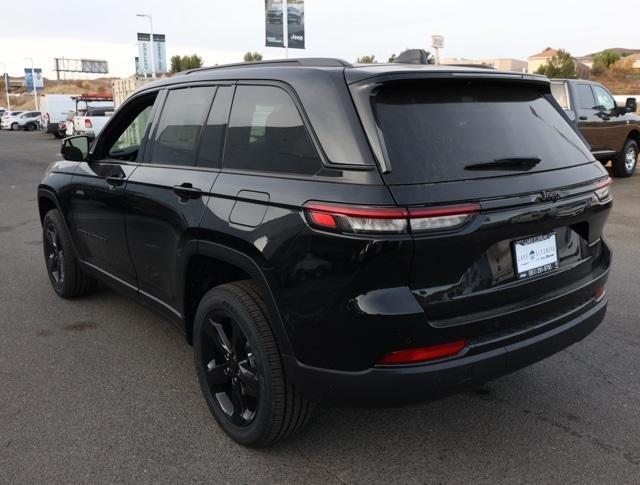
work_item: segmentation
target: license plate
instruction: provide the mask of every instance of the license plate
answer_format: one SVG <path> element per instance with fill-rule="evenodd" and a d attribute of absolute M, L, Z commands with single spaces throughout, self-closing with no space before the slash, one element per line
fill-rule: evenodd
<path fill-rule="evenodd" d="M 513 242 L 514 257 L 516 266 L 516 274 L 519 279 L 535 276 L 557 268 L 559 267 L 557 254 L 556 237 L 555 233 L 540 235 Z"/>

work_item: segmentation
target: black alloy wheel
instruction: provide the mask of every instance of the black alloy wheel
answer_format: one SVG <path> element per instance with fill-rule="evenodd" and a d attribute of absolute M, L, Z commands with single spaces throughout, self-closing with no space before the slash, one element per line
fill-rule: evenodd
<path fill-rule="evenodd" d="M 224 431 L 237 442 L 248 446 L 265 447 L 283 439 L 305 427 L 315 406 L 285 378 L 280 352 L 270 324 L 269 312 L 261 291 L 253 281 L 246 280 L 221 285 L 211 289 L 201 299 L 194 319 L 193 344 L 196 369 L 203 394 L 211 412 Z"/>
<path fill-rule="evenodd" d="M 203 326 L 203 332 L 201 356 L 201 364 L 205 370 L 207 383 L 211 393 L 220 409 L 234 425 L 243 427 L 249 425 L 255 418 L 259 400 L 260 378 L 255 354 L 245 335 L 233 317 L 220 311 L 209 313 Z"/>
<path fill-rule="evenodd" d="M 52 221 L 50 219 L 44 229 L 44 248 L 47 270 L 54 288 L 60 288 L 64 285 L 65 271 L 65 255 L 59 235 Z"/>

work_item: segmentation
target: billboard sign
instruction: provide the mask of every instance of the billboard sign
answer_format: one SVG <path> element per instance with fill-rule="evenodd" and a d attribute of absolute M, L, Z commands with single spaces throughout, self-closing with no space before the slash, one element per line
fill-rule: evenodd
<path fill-rule="evenodd" d="M 304 9 L 304 0 L 265 0 L 265 24 L 266 40 L 265 45 L 269 47 L 285 47 L 303 49 L 305 48 Z M 287 43 L 284 42 L 285 33 L 284 24 L 285 10 L 286 8 L 287 26 Z"/>
<path fill-rule="evenodd" d="M 25 68 L 25 85 L 28 91 L 33 91 L 35 82 L 35 89 L 40 90 L 44 88 L 43 77 L 41 68 L 37 68 L 33 69 L 29 68 Z"/>
<path fill-rule="evenodd" d="M 139 56 L 138 74 L 145 75 L 151 75 L 153 71 L 151 60 L 151 55 L 153 55 L 154 65 L 156 73 L 167 72 L 166 45 L 166 38 L 164 34 L 153 34 L 153 54 L 151 51 L 151 37 L 149 33 L 137 33 Z"/>

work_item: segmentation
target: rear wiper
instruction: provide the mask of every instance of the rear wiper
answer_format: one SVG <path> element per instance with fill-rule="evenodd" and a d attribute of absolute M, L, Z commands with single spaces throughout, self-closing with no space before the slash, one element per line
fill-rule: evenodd
<path fill-rule="evenodd" d="M 465 166 L 465 170 L 520 170 L 525 171 L 531 169 L 541 162 L 540 158 L 533 156 L 526 156 L 524 157 L 519 157 L 499 158 L 489 162 L 472 163 Z"/>

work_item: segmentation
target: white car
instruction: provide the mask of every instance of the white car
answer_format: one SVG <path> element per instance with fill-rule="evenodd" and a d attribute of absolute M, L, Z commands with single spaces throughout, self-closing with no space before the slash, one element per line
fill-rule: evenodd
<path fill-rule="evenodd" d="M 3 129 L 10 129 L 14 131 L 21 129 L 32 131 L 38 128 L 40 122 L 41 114 L 39 111 L 28 111 L 15 115 L 11 114 L 10 116 L 2 118 L 1 127 Z"/>
<path fill-rule="evenodd" d="M 23 111 L 14 111 L 8 112 L 7 110 L 0 118 L 0 129 L 4 129 L 4 125 L 6 120 L 7 120 L 11 117 L 14 117 L 19 115 L 23 113 Z M 9 127 L 10 129 L 10 124 Z"/>

